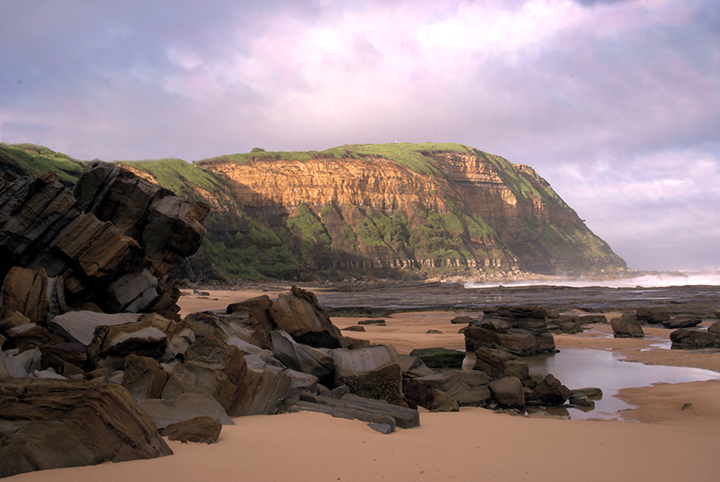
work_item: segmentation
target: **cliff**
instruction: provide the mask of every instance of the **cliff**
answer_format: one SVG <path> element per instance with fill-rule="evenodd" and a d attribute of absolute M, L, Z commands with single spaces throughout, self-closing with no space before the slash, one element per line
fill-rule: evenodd
<path fill-rule="evenodd" d="M 323 276 L 467 274 L 526 271 L 548 274 L 589 272 L 626 267 L 603 240 L 594 235 L 576 214 L 532 168 L 458 144 L 404 144 L 350 145 L 324 151 L 271 153 L 260 150 L 188 163 L 177 159 L 121 163 L 129 170 L 176 193 L 207 203 L 213 209 L 206 222 L 207 234 L 200 251 L 229 277 L 268 277 Z"/>

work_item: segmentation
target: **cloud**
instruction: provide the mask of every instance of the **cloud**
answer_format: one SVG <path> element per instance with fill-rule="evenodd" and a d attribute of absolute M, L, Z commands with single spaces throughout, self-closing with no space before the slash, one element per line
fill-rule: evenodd
<path fill-rule="evenodd" d="M 612 246 L 643 246 L 642 238 L 627 238 L 633 222 L 647 232 L 660 233 L 670 219 L 681 233 L 698 233 L 695 209 L 702 208 L 705 222 L 720 218 L 720 208 L 710 205 L 717 198 L 720 112 L 720 12 L 712 0 L 604 1 L 577 0 L 395 1 L 305 2 L 281 1 L 171 1 L 79 2 L 40 0 L 33 2 L 3 2 L 0 7 L 0 139 L 6 142 L 36 142 L 80 158 L 135 159 L 174 156 L 192 160 L 261 147 L 271 150 L 321 149 L 347 143 L 401 141 L 461 142 L 535 167 Z M 698 234 L 694 239 L 716 242 L 715 234 Z"/>

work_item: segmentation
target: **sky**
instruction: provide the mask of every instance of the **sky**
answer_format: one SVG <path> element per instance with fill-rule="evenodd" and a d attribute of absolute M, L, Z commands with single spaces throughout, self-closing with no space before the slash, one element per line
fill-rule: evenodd
<path fill-rule="evenodd" d="M 267 150 L 320 150 L 346 144 L 425 141 L 462 143 L 535 168 L 594 231 L 636 270 L 720 270 L 720 9 L 716 0 L 464 0 L 297 1 L 275 0 L 0 0 L 0 141 L 7 143 L 32 142 L 80 159 L 131 160 L 177 157 L 189 161 L 263 148 Z"/>

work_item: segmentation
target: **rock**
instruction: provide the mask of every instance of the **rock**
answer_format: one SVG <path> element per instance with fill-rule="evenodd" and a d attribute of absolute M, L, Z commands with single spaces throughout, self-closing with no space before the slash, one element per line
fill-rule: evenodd
<path fill-rule="evenodd" d="M 621 318 L 613 318 L 611 321 L 611 325 L 615 338 L 626 337 L 634 337 L 641 338 L 645 336 L 639 321 L 637 319 L 635 314 L 629 314 L 625 313 Z"/>
<path fill-rule="evenodd" d="M 430 368 L 461 368 L 465 357 L 465 353 L 460 351 L 441 348 L 425 348 L 423 349 L 415 349 L 410 352 L 410 355 L 418 357 Z"/>
<path fill-rule="evenodd" d="M 601 314 L 593 314 L 589 315 L 584 315 L 579 317 L 580 324 L 584 326 L 591 324 L 603 324 L 608 322 L 606 316 Z"/>
<path fill-rule="evenodd" d="M 23 363 L 7 353 L 0 351 L 0 378 L 6 377 L 19 378 L 28 377 L 29 373 L 27 368 L 23 366 Z"/>
<path fill-rule="evenodd" d="M 41 369 L 42 365 L 41 360 L 42 356 L 41 351 L 37 348 L 27 350 L 17 354 L 13 357 L 22 367 L 25 372 L 29 374 Z"/>
<path fill-rule="evenodd" d="M 350 326 L 342 329 L 342 331 L 364 332 L 366 331 L 364 327 L 363 326 L 353 325 L 355 326 Z"/>
<path fill-rule="evenodd" d="M 241 339 L 236 336 L 232 336 L 224 340 L 226 344 L 238 347 L 244 355 L 250 355 L 259 353 L 264 350 L 256 345 Z"/>
<path fill-rule="evenodd" d="M 35 370 L 31 375 L 35 378 L 55 379 L 58 380 L 67 380 L 64 376 L 58 374 L 52 369 L 45 370 Z"/>
<path fill-rule="evenodd" d="M 572 393 L 568 398 L 568 404 L 579 407 L 586 407 L 595 408 L 595 402 L 588 397 L 579 393 Z"/>
<path fill-rule="evenodd" d="M 386 321 L 383 319 L 370 319 L 366 320 L 362 320 L 358 322 L 358 325 L 369 325 L 386 326 Z"/>
<path fill-rule="evenodd" d="M 337 327 L 333 325 L 326 310 L 319 305 L 314 294 L 293 286 L 290 293 L 281 293 L 269 309 L 270 316 L 277 329 L 288 333 L 296 342 L 318 348 L 342 348 L 350 346 Z"/>
<path fill-rule="evenodd" d="M 710 348 L 720 348 L 720 333 L 714 330 L 703 331 L 684 329 L 680 329 L 670 333 L 670 339 L 672 342 L 672 348 L 687 349 Z"/>
<path fill-rule="evenodd" d="M 419 357 L 401 354 L 397 355 L 401 368 L 402 376 L 405 378 L 415 378 L 434 374 L 435 371 L 426 366 L 424 362 Z"/>
<path fill-rule="evenodd" d="M 471 324 L 482 319 L 482 317 L 478 317 L 466 316 L 462 315 L 464 316 L 459 316 L 455 317 L 450 320 L 451 324 Z"/>
<path fill-rule="evenodd" d="M 45 328 L 34 323 L 27 323 L 27 324 L 14 327 L 6 331 L 6 336 L 13 341 L 17 348 L 24 349 L 46 344 L 59 343 L 64 341 L 62 337 L 52 334 Z"/>
<path fill-rule="evenodd" d="M 513 377 L 503 377 L 489 383 L 488 387 L 491 393 L 492 399 L 499 405 L 504 407 L 521 408 L 525 406 L 525 398 L 522 384 L 519 378 Z"/>
<path fill-rule="evenodd" d="M 679 315 L 674 317 L 669 320 L 663 321 L 662 324 L 665 328 L 674 329 L 687 328 L 696 326 L 702 323 L 702 318 L 698 316 L 688 315 Z"/>
<path fill-rule="evenodd" d="M 588 388 L 570 389 L 570 396 L 584 396 L 591 399 L 602 399 L 603 393 L 600 388 L 592 387 L 586 387 Z"/>
<path fill-rule="evenodd" d="M 328 350 L 315 348 L 295 342 L 289 334 L 281 331 L 276 331 L 271 334 L 274 357 L 290 368 L 298 371 L 316 376 L 321 382 L 334 374 L 335 367 L 333 359 Z"/>
<path fill-rule="evenodd" d="M 269 349 L 271 348 L 270 334 L 275 328 L 270 318 L 269 311 L 273 303 L 267 295 L 262 296 L 229 305 L 227 308 L 227 314 L 242 313 L 247 313 L 248 317 L 248 322 L 255 338 L 256 338 L 262 348 Z"/>
<path fill-rule="evenodd" d="M 306 391 L 311 391 L 315 390 L 319 382 L 318 378 L 312 375 L 300 372 L 288 368 L 281 371 L 290 377 L 291 381 L 289 392 Z"/>
<path fill-rule="evenodd" d="M 141 241 L 142 247 L 153 266 L 153 273 L 159 277 L 165 275 L 169 269 L 197 251 L 205 233 L 202 223 L 209 212 L 209 206 L 197 203 L 193 204 L 179 198 L 169 191 L 151 183 L 116 165 L 95 161 L 88 164 L 75 187 L 74 192 L 79 208 L 87 213 L 91 212 L 102 221 L 110 221 L 127 235 Z"/>
<path fill-rule="evenodd" d="M 638 308 L 636 312 L 637 319 L 641 323 L 656 324 L 665 322 L 670 320 L 670 316 L 668 312 L 663 309 L 651 307 L 652 308 Z"/>
<path fill-rule="evenodd" d="M 547 405 L 556 406 L 563 405 L 570 395 L 570 390 L 551 374 L 548 374 L 526 397 L 526 404 L 531 405 Z"/>
<path fill-rule="evenodd" d="M 131 354 L 125 358 L 122 385 L 127 388 L 133 397 L 137 400 L 152 398 L 160 398 L 169 376 L 162 368 L 158 362 L 152 358 Z"/>
<path fill-rule="evenodd" d="M 163 428 L 173 423 L 191 419 L 198 416 L 208 416 L 219 420 L 224 425 L 234 425 L 233 421 L 227 414 L 224 409 L 211 395 L 198 393 L 184 393 L 173 399 L 151 399 L 139 400 L 138 404 L 152 419 L 158 428 Z"/>
<path fill-rule="evenodd" d="M 443 332 L 439 330 L 431 329 L 427 331 L 426 334 L 443 334 Z"/>
<path fill-rule="evenodd" d="M 521 380 L 524 386 L 532 388 L 536 385 L 536 381 L 530 376 L 528 364 L 520 360 L 518 356 L 504 351 L 490 348 L 481 348 L 475 351 L 475 356 L 476 360 L 473 369 L 486 373 L 491 379 L 495 379 L 505 377 L 515 377 Z"/>
<path fill-rule="evenodd" d="M 43 268 L 30 269 L 14 266 L 8 273 L 2 287 L 2 307 L 4 313 L 18 312 L 25 316 L 30 322 L 40 325 L 46 325 L 48 310 L 47 282 L 48 278 Z"/>
<path fill-rule="evenodd" d="M 315 395 L 306 392 L 299 395 L 301 400 L 288 409 L 292 412 L 303 411 L 313 411 L 330 414 L 335 417 L 361 420 L 373 423 L 385 423 L 390 425 L 394 431 L 396 426 L 402 428 L 412 428 L 420 425 L 420 419 L 417 410 L 401 407 L 383 401 L 366 398 L 351 394 L 344 394 L 340 399 Z"/>
<path fill-rule="evenodd" d="M 238 348 L 227 345 L 215 338 L 205 338 L 199 339 L 190 346 L 185 354 L 185 362 L 175 366 L 162 394 L 163 399 L 175 398 L 186 392 L 199 393 L 211 394 L 223 407 L 229 413 L 240 393 L 240 386 L 247 370 L 247 366 L 243 356 Z"/>
<path fill-rule="evenodd" d="M 61 335 L 68 341 L 81 343 L 87 347 L 92 341 L 95 333 L 95 329 L 99 326 L 109 326 L 122 325 L 136 322 L 140 319 L 140 314 L 130 313 L 107 314 L 90 311 L 73 311 L 55 317 L 49 324 L 50 328 L 55 332 Z"/>
<path fill-rule="evenodd" d="M 153 358 L 161 358 L 166 351 L 167 343 L 167 336 L 164 330 L 168 330 L 171 322 L 158 315 L 157 319 L 143 318 L 136 322 L 122 325 L 108 326 L 100 326 L 96 329 L 94 338 L 87 350 L 88 357 L 96 366 L 102 358 L 114 357 L 122 359 L 131 354 Z"/>
<path fill-rule="evenodd" d="M 407 379 L 404 383 L 403 389 L 406 400 L 413 406 L 421 406 L 426 409 L 432 411 L 440 412 L 459 411 L 459 407 L 458 402 L 446 393 L 428 384 L 422 382 L 421 379 Z"/>
<path fill-rule="evenodd" d="M 84 367 L 87 361 L 86 346 L 80 343 L 60 342 L 62 343 L 51 343 L 36 345 L 42 354 L 44 362 L 47 366 L 52 367 L 64 374 L 63 367 L 68 364 L 71 364 L 78 368 Z"/>
<path fill-rule="evenodd" d="M 707 328 L 708 333 L 720 334 L 720 322 L 716 322 L 712 324 Z"/>
<path fill-rule="evenodd" d="M 190 442 L 211 444 L 216 443 L 222 428 L 222 424 L 217 418 L 205 416 L 200 416 L 192 419 L 171 424 L 164 428 L 160 431 L 161 435 L 171 440 L 186 443 Z"/>
<path fill-rule="evenodd" d="M 3 314 L 0 320 L 0 331 L 4 332 L 5 331 L 12 328 L 30 323 L 31 323 L 30 319 L 25 316 L 21 313 L 17 311 L 11 311 L 3 310 Z"/>
<path fill-rule="evenodd" d="M 504 307 L 486 311 L 481 326 L 470 325 L 464 332 L 467 351 L 474 351 L 481 347 L 502 349 L 521 356 L 526 356 L 549 352 L 553 352 L 555 348 L 554 339 L 548 331 L 546 320 L 546 309 L 534 307 Z"/>
<path fill-rule="evenodd" d="M 262 415 L 276 414 L 283 400 L 290 391 L 292 380 L 289 376 L 281 371 L 269 369 L 248 368 L 240 384 L 237 397 L 233 404 L 228 411 L 229 416 Z"/>
<path fill-rule="evenodd" d="M 491 397 L 488 387 L 490 380 L 489 376 L 485 373 L 479 371 L 467 370 L 461 371 L 451 370 L 417 378 L 415 380 L 437 389 L 445 393 L 457 402 L 461 406 L 476 406 L 484 403 Z"/>
<path fill-rule="evenodd" d="M 582 324 L 579 316 L 569 315 L 561 315 L 554 319 L 553 320 L 553 324 L 558 327 L 559 331 L 563 333 L 574 334 L 579 333 L 583 331 Z"/>
<path fill-rule="evenodd" d="M 118 462 L 128 460 L 145 459 L 172 454 L 171 450 L 157 432 L 155 425 L 124 388 L 114 384 L 100 385 L 90 382 L 73 380 L 31 379 L 0 379 L 0 404 L 3 408 L 0 414 L 0 478 L 30 471 L 97 464 L 108 461 Z"/>
<path fill-rule="evenodd" d="M 374 346 L 372 347 L 353 350 L 340 349 L 332 350 L 331 355 L 335 363 L 335 386 L 347 385 L 352 393 L 363 397 L 381 400 L 394 404 L 402 403 L 402 376 L 397 353 L 393 346 Z"/>

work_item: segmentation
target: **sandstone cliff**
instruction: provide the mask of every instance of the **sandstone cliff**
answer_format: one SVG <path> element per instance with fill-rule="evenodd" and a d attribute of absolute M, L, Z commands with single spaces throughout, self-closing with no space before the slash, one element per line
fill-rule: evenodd
<path fill-rule="evenodd" d="M 272 153 L 257 149 L 250 153 L 223 156 L 189 164 L 179 159 L 122 163 L 138 175 L 192 199 L 203 201 L 214 208 L 205 224 L 208 233 L 200 251 L 229 277 L 292 277 L 305 274 L 323 276 L 416 274 L 420 275 L 528 271 L 548 274 L 588 272 L 625 267 L 625 263 L 598 237 L 531 167 L 512 164 L 505 159 L 459 144 L 402 144 L 354 145 L 317 152 L 290 152 Z"/>

